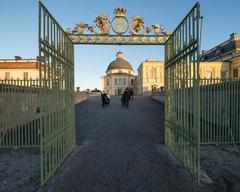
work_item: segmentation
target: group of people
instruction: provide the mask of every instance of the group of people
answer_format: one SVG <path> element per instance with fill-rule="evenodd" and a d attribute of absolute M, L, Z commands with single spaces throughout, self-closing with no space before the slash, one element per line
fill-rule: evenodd
<path fill-rule="evenodd" d="M 123 93 L 121 98 L 122 106 L 123 107 L 128 108 L 129 106 L 129 101 L 132 100 L 133 102 L 133 93 L 132 89 L 127 88 L 123 91 L 125 92 Z"/>
<path fill-rule="evenodd" d="M 104 91 L 101 93 L 102 104 L 103 108 L 105 105 L 109 105 L 110 103 L 110 95 L 107 95 Z"/>
<path fill-rule="evenodd" d="M 128 88 L 128 86 L 124 91 L 121 97 L 121 99 L 122 107 L 127 108 L 129 107 L 129 101 L 132 100 L 133 102 L 133 90 Z M 110 103 L 110 96 L 108 95 L 103 91 L 101 95 L 102 103 L 103 108 L 105 105 L 109 105 Z"/>

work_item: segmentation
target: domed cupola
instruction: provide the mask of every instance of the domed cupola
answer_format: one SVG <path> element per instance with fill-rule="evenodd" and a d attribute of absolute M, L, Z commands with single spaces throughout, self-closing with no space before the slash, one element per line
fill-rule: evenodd
<path fill-rule="evenodd" d="M 119 70 L 124 69 L 133 71 L 133 69 L 130 63 L 124 59 L 124 55 L 120 50 L 118 53 L 117 51 L 116 58 L 116 59 L 110 63 L 108 67 L 106 72 L 110 71 L 108 70 L 119 69 Z"/>

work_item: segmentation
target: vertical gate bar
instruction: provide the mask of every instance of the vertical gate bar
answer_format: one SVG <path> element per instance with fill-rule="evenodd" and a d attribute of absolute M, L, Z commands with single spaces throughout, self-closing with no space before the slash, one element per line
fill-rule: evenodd
<path fill-rule="evenodd" d="M 214 77 L 214 86 L 213 101 L 214 103 L 213 104 L 214 122 L 213 120 L 214 130 L 214 142 L 216 142 L 217 134 L 217 112 L 216 114 L 217 102 L 216 104 L 217 99 L 216 94 L 217 96 L 216 92 L 217 94 L 217 82 L 218 84 L 216 77 Z"/>
<path fill-rule="evenodd" d="M 21 131 L 23 127 L 22 123 L 21 123 L 20 124 L 19 130 L 17 130 L 18 138 L 18 145 L 21 145 Z M 21 122 L 24 120 L 24 115 L 22 111 L 23 103 L 23 101 L 21 97 L 19 97 L 19 99 L 21 103 L 20 107 L 21 117 L 20 122 Z M 20 83 L 21 91 L 20 91 L 22 95 L 24 89 L 23 88 L 23 80 L 20 80 Z"/>
<path fill-rule="evenodd" d="M 210 132 L 211 132 L 210 136 L 210 140 L 213 141 L 213 133 L 214 135 L 213 128 L 213 122 L 212 124 L 213 120 L 213 112 L 212 114 L 213 108 L 213 83 L 214 79 L 213 78 L 213 74 L 211 74 L 211 78 L 209 84 L 209 90 L 210 88 L 209 97 L 210 105 L 209 114 L 210 112 L 209 117 L 210 117 L 209 120 Z"/>
<path fill-rule="evenodd" d="M 220 120 L 221 123 L 220 129 L 221 127 L 220 132 L 221 137 L 219 138 L 221 138 L 221 142 L 223 142 L 223 137 L 224 123 L 223 109 L 223 105 L 224 101 L 223 102 L 224 90 L 224 82 L 225 82 L 224 80 L 221 84 L 220 91 L 221 89 L 221 94 L 220 95 L 221 99 L 220 97 L 221 106 L 220 104 L 221 108 L 220 106 L 221 110 L 221 122 Z"/>
<path fill-rule="evenodd" d="M 200 57 L 200 30 L 199 26 L 200 12 L 200 5 L 198 2 L 197 9 L 197 48 L 198 46 L 197 51 L 197 114 L 196 112 L 197 118 L 197 151 L 197 157 L 198 155 L 197 162 L 197 178 L 199 184 L 200 182 L 200 146 L 199 148 L 200 140 L 200 109 L 199 86 L 199 69 L 200 65 L 199 61 Z"/>
<path fill-rule="evenodd" d="M 236 105 L 237 106 L 236 109 L 236 114 L 237 116 L 235 117 L 239 117 L 240 115 L 240 100 L 239 102 L 240 94 L 240 80 L 236 80 L 236 98 L 239 98 L 235 100 L 237 100 Z M 240 118 L 237 118 L 236 126 L 238 133 L 238 143 L 240 143 Z"/>
<path fill-rule="evenodd" d="M 233 80 L 232 83 L 232 97 L 231 95 L 232 99 L 232 109 L 233 119 L 233 123 L 232 121 L 235 136 L 236 140 L 236 143 L 239 142 L 237 132 L 237 126 L 236 128 L 237 119 L 238 115 L 237 117 L 237 104 L 236 106 L 237 102 L 236 91 L 237 91 L 236 84 L 236 80 Z"/>
<path fill-rule="evenodd" d="M 226 99 L 227 101 L 226 94 L 226 90 L 227 92 L 226 87 L 226 82 L 228 81 L 225 81 L 223 85 L 223 133 L 222 137 L 223 135 L 222 139 L 223 137 L 223 142 L 227 141 L 225 139 L 226 135 L 227 137 L 226 132 L 226 114 L 227 116 L 226 111 L 226 101 L 227 103 Z"/>
<path fill-rule="evenodd" d="M 73 128 L 73 138 L 71 138 L 73 142 L 73 147 L 77 146 L 76 145 L 76 130 L 75 126 L 76 128 L 75 121 L 75 101 L 74 97 L 75 97 L 74 93 L 74 89 L 75 85 L 74 83 L 75 75 L 74 77 L 75 73 L 74 75 L 75 68 L 74 63 L 75 63 L 74 58 L 74 46 L 72 43 L 71 47 L 72 51 L 70 53 L 72 54 L 71 57 L 73 65 L 72 68 L 73 66 L 72 73 L 72 81 L 73 79 L 72 86 L 72 97 L 71 95 L 72 101 L 71 100 L 72 106 L 72 116 L 73 120 L 72 118 Z"/>
<path fill-rule="evenodd" d="M 236 123 L 237 139 L 238 143 L 240 143 L 240 118 L 238 118 L 240 115 L 240 104 L 239 100 L 240 96 L 240 80 L 236 80 L 235 83 L 236 91 L 235 95 L 236 93 L 236 112 L 235 110 L 236 114 Z"/>
<path fill-rule="evenodd" d="M 216 114 L 216 122 L 215 120 L 216 126 L 216 136 L 215 140 L 218 141 L 219 141 L 219 93 L 218 95 L 219 91 L 219 86 L 220 78 L 217 78 L 216 95 L 215 93 L 216 103 L 216 112 L 215 110 Z"/>
<path fill-rule="evenodd" d="M 42 26 L 44 23 L 43 19 L 42 18 L 42 7 L 41 2 L 39 2 L 39 6 L 38 25 L 39 30 L 38 33 L 39 51 L 39 55 L 38 59 L 39 65 L 39 72 L 40 90 L 39 88 L 40 102 L 41 106 L 40 107 L 40 127 L 40 170 L 41 184 L 45 183 L 44 182 L 43 165 L 43 133 L 42 135 L 43 127 L 43 101 L 42 97 L 43 95 L 42 91 L 43 87 L 42 80 L 43 79 L 42 74 L 42 45 L 41 38 L 43 34 L 42 33 Z M 43 33 L 45 33 L 45 30 L 43 30 Z"/>

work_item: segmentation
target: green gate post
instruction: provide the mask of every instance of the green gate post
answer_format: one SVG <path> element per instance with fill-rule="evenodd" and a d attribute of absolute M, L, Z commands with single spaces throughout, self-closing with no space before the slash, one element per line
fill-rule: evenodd
<path fill-rule="evenodd" d="M 199 31 L 200 9 L 200 5 L 198 2 L 187 15 L 173 33 L 167 41 L 165 45 L 165 85 L 166 89 L 165 112 L 165 140 L 167 145 L 176 157 L 190 172 L 199 183 L 200 180 L 200 159 L 199 155 L 200 133 L 200 103 L 199 80 L 199 62 L 200 52 Z"/>

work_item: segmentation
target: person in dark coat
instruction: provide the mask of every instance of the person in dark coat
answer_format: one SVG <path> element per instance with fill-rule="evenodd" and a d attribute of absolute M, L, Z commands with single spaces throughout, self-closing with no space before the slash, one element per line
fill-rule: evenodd
<path fill-rule="evenodd" d="M 102 103 L 103 108 L 105 105 L 106 104 L 108 104 L 108 99 L 107 95 L 104 91 L 101 93 Z"/>
<path fill-rule="evenodd" d="M 125 106 L 124 94 L 122 94 L 121 99 L 122 107 L 126 107 Z"/>
<path fill-rule="evenodd" d="M 130 98 L 131 98 L 129 89 L 127 87 L 124 91 L 124 95 L 123 93 L 124 97 L 124 104 L 126 105 L 124 105 L 127 109 L 129 106 L 129 102 Z"/>
<path fill-rule="evenodd" d="M 128 91 L 130 91 L 131 100 L 133 101 L 133 89 L 132 88 Z"/>

